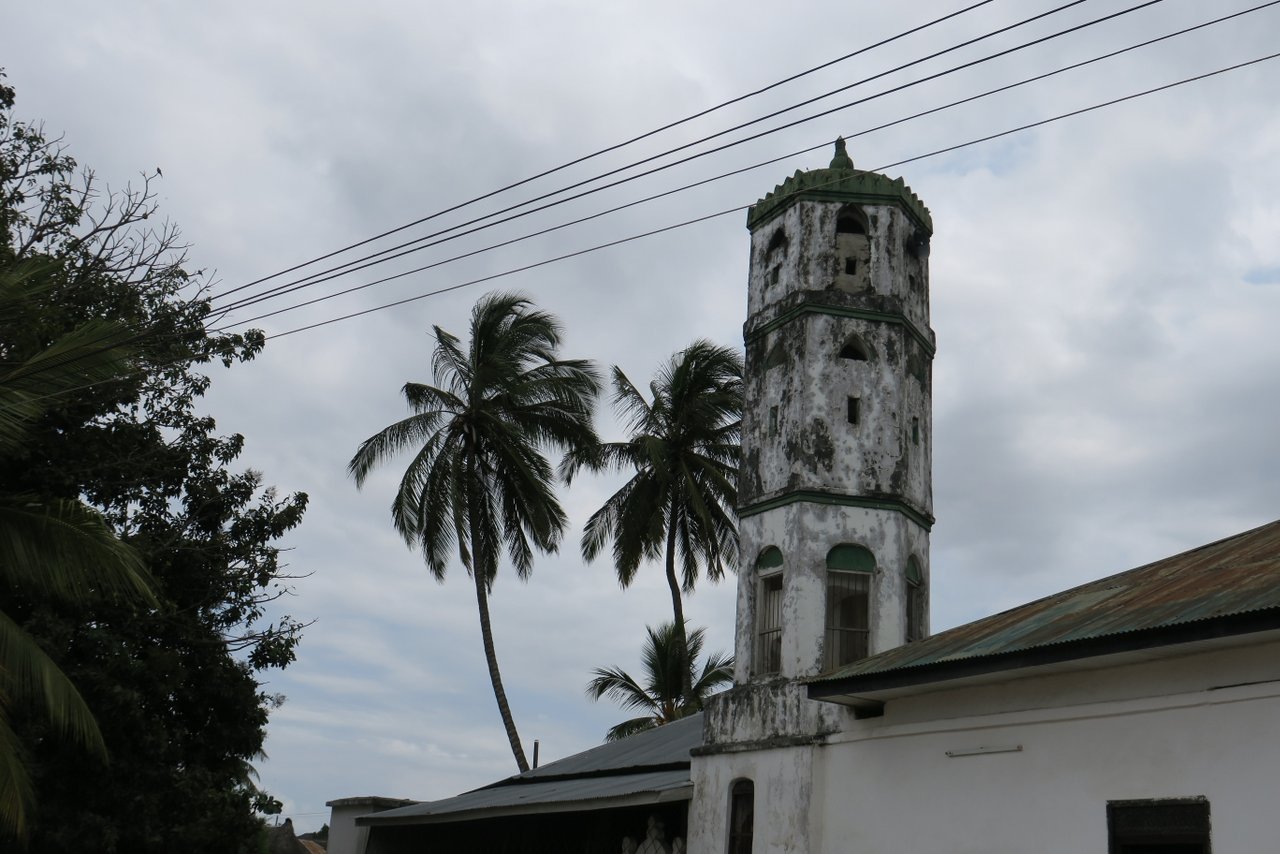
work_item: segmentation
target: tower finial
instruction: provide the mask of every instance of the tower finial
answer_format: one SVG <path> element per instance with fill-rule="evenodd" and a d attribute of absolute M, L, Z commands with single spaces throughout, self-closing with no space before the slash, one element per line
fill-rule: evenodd
<path fill-rule="evenodd" d="M 843 137 L 838 137 L 835 143 L 835 155 L 830 163 L 829 168 L 834 169 L 853 169 L 854 165 L 846 150 L 846 143 Z"/>

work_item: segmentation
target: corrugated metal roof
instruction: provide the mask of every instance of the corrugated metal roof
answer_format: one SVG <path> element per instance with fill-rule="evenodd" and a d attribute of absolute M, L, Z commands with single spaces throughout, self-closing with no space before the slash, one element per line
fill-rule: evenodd
<path fill-rule="evenodd" d="M 484 816 L 494 816 L 524 812 L 551 812 L 655 802 L 668 799 L 677 799 L 683 789 L 692 789 L 689 770 L 684 769 L 612 776 L 579 778 L 486 788 L 442 800 L 422 803 L 381 812 L 358 819 L 361 825 L 423 824 L 441 821 L 461 821 Z"/>
<path fill-rule="evenodd" d="M 858 677 L 924 668 L 1157 629 L 1280 608 L 1280 522 L 1276 522 L 1134 569 L 1095 581 L 868 658 L 807 680 L 811 684 L 824 686 Z"/>
<path fill-rule="evenodd" d="M 690 761 L 690 751 L 702 742 L 703 715 L 699 713 L 615 742 L 610 742 L 544 765 L 494 785 L 504 785 L 508 782 L 616 770 L 640 768 Z"/>
<path fill-rule="evenodd" d="M 601 745 L 479 789 L 443 800 L 419 803 L 359 818 L 361 825 L 428 823 L 536 810 L 548 812 L 590 808 L 598 801 L 602 807 L 689 797 L 680 790 L 690 789 L 690 751 L 702 743 L 702 713 L 621 740 Z"/>

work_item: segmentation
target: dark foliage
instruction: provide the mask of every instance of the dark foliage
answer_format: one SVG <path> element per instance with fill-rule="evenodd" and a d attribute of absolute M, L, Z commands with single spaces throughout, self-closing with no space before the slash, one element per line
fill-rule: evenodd
<path fill-rule="evenodd" d="M 161 606 L 151 610 L 107 601 L 88 612 L 20 590 L 3 591 L 7 607 L 75 683 L 98 720 L 111 759 L 105 766 L 48 733 L 40 718 L 15 709 L 14 722 L 24 741 L 37 792 L 33 852 L 253 851 L 262 824 L 253 812 L 279 806 L 254 786 L 251 761 L 261 753 L 268 710 L 279 699 L 263 693 L 256 674 L 291 663 L 302 625 L 289 617 L 271 619 L 272 602 L 287 592 L 289 582 L 276 541 L 301 521 L 306 495 L 277 496 L 255 472 L 231 469 L 244 441 L 239 435 L 219 436 L 213 419 L 197 411 L 209 383 L 199 366 L 250 360 L 262 347 L 262 336 L 209 333 L 201 276 L 185 272 L 186 255 L 174 226 L 155 223 L 154 175 L 142 175 L 141 187 L 102 193 L 93 172 L 78 169 L 60 141 L 12 118 L 13 91 L 0 80 L 0 270 L 33 258 L 53 263 L 60 281 L 20 323 L 0 324 L 0 359 L 22 358 L 88 318 L 109 318 L 130 324 L 139 370 L 120 381 L 97 384 L 53 402 L 16 457 L 0 458 L 0 480 L 8 489 L 56 498 L 82 498 L 97 509 L 146 562 Z"/>

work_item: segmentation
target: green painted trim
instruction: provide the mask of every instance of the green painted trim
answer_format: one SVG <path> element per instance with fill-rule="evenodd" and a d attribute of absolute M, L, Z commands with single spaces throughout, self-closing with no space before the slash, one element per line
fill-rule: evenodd
<path fill-rule="evenodd" d="M 760 554 L 756 562 L 756 570 L 766 570 L 776 568 L 783 566 L 784 560 L 782 553 L 776 546 L 767 546 Z"/>
<path fill-rule="evenodd" d="M 876 563 L 874 555 L 865 547 L 849 543 L 842 543 L 832 548 L 828 553 L 826 560 L 826 565 L 829 570 L 874 574 L 876 569 Z"/>
<path fill-rule="evenodd" d="M 748 210 L 747 227 L 753 231 L 780 215 L 793 204 L 802 200 L 826 201 L 839 203 L 888 204 L 897 205 L 921 228 L 931 235 L 933 231 L 931 215 L 928 209 L 902 178 L 891 179 L 882 174 L 849 168 L 836 168 L 796 171 Z"/>
<path fill-rule="evenodd" d="M 844 506 L 894 511 L 899 512 L 926 530 L 930 530 L 934 522 L 933 517 L 920 511 L 901 500 L 890 498 L 873 498 L 807 490 L 795 490 L 755 504 L 739 508 L 737 514 L 740 519 L 795 503 L 808 503 L 824 505 Z"/>
<path fill-rule="evenodd" d="M 744 336 L 746 343 L 750 343 L 789 322 L 805 314 L 818 314 L 839 317 L 853 318 L 875 322 L 898 324 L 904 326 L 909 334 L 922 346 L 931 358 L 936 354 L 936 348 L 932 341 L 913 323 L 904 314 L 805 302 L 787 311 L 755 330 L 749 332 Z"/>

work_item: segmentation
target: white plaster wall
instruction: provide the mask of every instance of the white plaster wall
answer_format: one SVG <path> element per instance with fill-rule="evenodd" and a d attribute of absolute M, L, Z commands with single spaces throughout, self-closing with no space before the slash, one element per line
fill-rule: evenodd
<path fill-rule="evenodd" d="M 844 720 L 844 732 L 828 737 L 823 745 L 712 754 L 694 758 L 695 799 L 691 815 L 690 854 L 725 854 L 729 784 L 742 777 L 757 781 L 755 852 L 857 852 L 861 854 L 1072 854 L 1107 850 L 1106 811 L 1107 801 L 1199 797 L 1209 799 L 1214 854 L 1259 854 L 1280 848 L 1280 645 L 1270 641 L 1177 656 L 1178 648 L 1155 650 L 1155 660 L 1062 673 L 927 693 L 888 702 L 882 719 Z M 1017 746 L 1021 751 L 949 758 L 946 752 Z"/>
<path fill-rule="evenodd" d="M 1066 854 L 1107 850 L 1106 805 L 1111 800 L 1205 796 L 1210 801 L 1214 854 L 1253 854 L 1276 850 L 1280 840 L 1280 732 L 1280 698 L 1272 685 L 1267 691 L 1241 687 L 1211 697 L 1167 699 L 1153 707 L 1138 700 L 1043 717 L 1037 721 L 957 719 L 952 727 L 914 732 L 881 731 L 875 738 L 827 747 L 816 786 L 823 796 L 815 805 L 825 821 L 824 843 L 813 851 L 855 851 L 867 854 L 912 851 L 958 854 Z M 1021 744 L 1022 752 L 948 758 L 946 751 Z"/>
<path fill-rule="evenodd" d="M 329 836 L 326 849 L 329 854 L 364 854 L 367 842 L 368 828 L 355 826 L 356 817 L 368 814 L 374 809 L 368 805 L 359 806 L 332 806 L 329 822 Z"/>
<path fill-rule="evenodd" d="M 813 802 L 813 746 L 722 755 L 694 761 L 695 794 L 690 804 L 689 821 L 688 854 L 723 854 L 727 849 L 727 833 L 729 818 L 729 795 L 732 784 L 739 779 L 750 779 L 755 787 L 753 854 L 761 852 L 804 852 L 817 849 L 811 847 L 816 815 L 796 806 Z"/>

